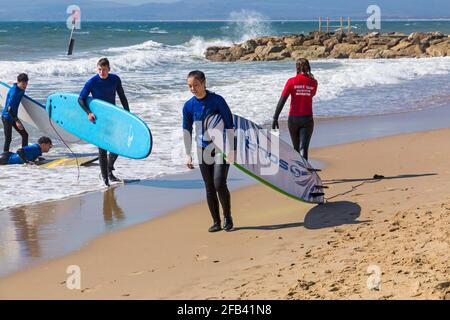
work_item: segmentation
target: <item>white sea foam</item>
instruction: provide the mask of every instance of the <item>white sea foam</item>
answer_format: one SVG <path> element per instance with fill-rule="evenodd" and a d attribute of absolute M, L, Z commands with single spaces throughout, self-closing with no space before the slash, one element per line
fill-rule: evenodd
<path fill-rule="evenodd" d="M 136 29 L 128 29 L 112 28 L 108 28 L 106 29 L 110 31 L 121 32 L 143 32 L 153 34 L 168 34 L 169 32 L 163 29 L 161 29 L 158 27 L 153 27 L 148 30 Z"/>
<path fill-rule="evenodd" d="M 189 48 L 194 56 L 199 57 L 204 57 L 206 50 L 208 47 L 217 46 L 230 46 L 234 44 L 231 40 L 221 39 L 211 40 L 206 40 L 202 37 L 195 36 L 197 37 L 193 37 L 190 41 L 185 44 L 185 46 Z"/>
<path fill-rule="evenodd" d="M 115 72 L 126 71 L 136 71 L 155 66 L 165 64 L 170 64 L 176 62 L 191 62 L 193 59 L 192 52 L 183 46 L 168 46 L 152 41 L 148 41 L 141 44 L 126 47 L 112 48 L 101 51 L 95 56 L 90 55 L 77 58 L 70 58 L 64 56 L 57 58 L 26 62 L 22 61 L 0 61 L 0 79 L 12 79 L 18 70 L 28 73 L 35 78 L 40 77 L 71 76 L 69 77 L 85 75 L 94 72 L 96 63 L 100 57 L 109 56 L 112 61 Z"/>
<path fill-rule="evenodd" d="M 358 88 L 369 88 L 378 85 L 391 85 L 418 78 L 429 75 L 445 75 L 450 74 L 450 58 L 447 57 L 443 58 L 417 59 L 408 58 L 395 60 L 343 60 L 324 62 L 327 63 L 336 63 L 337 67 L 331 70 L 322 68 L 313 72 L 320 83 L 320 89 L 317 94 L 316 99 L 319 101 L 325 101 L 335 99 L 345 92 L 346 90 Z"/>
<path fill-rule="evenodd" d="M 266 20 L 268 18 L 254 11 L 243 10 L 230 13 L 230 19 L 232 22 L 222 28 L 228 33 L 226 37 L 219 39 L 206 39 L 202 37 L 195 36 L 188 42 L 185 45 L 191 49 L 194 55 L 204 57 L 207 47 L 218 46 L 230 46 L 237 43 L 241 43 L 253 38 L 260 37 L 271 33 L 270 25 Z"/>
<path fill-rule="evenodd" d="M 266 22 L 269 18 L 258 12 L 250 10 L 242 10 L 240 11 L 234 11 L 230 13 L 230 20 L 236 21 L 234 23 L 234 35 L 232 35 L 233 39 L 238 42 L 243 42 L 250 39 L 268 35 L 273 34 L 273 33 L 270 27 L 270 23 Z"/>
<path fill-rule="evenodd" d="M 148 30 L 144 30 L 144 32 L 146 32 L 156 34 L 168 34 L 168 31 L 164 30 L 165 29 L 161 29 L 158 27 L 154 27 L 147 31 Z"/>

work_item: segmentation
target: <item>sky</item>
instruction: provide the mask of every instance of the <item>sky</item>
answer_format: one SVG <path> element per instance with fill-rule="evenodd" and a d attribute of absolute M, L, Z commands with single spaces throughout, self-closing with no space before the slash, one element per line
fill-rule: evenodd
<path fill-rule="evenodd" d="M 138 5 L 149 3 L 172 3 L 182 1 L 184 0 L 96 0 L 99 2 L 114 2 L 123 4 Z"/>
<path fill-rule="evenodd" d="M 78 4 L 82 9 L 82 16 L 84 20 L 98 20 L 102 21 L 133 20 L 229 20 L 233 12 L 244 10 L 257 12 L 269 19 L 276 20 L 305 20 L 316 19 L 320 16 L 335 18 L 341 16 L 349 16 L 353 19 L 364 19 L 368 16 L 366 12 L 369 5 L 378 5 L 381 9 L 382 17 L 386 19 L 434 19 L 439 18 L 450 19 L 450 0 L 309 0 L 38 0 L 0 0 L 0 21 L 7 20 L 15 20 L 60 21 L 66 19 L 66 8 L 72 4 Z"/>

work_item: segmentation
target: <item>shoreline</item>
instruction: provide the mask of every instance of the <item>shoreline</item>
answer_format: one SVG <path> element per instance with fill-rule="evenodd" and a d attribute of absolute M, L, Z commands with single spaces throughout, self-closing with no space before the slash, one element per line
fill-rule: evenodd
<path fill-rule="evenodd" d="M 331 299 L 450 299 L 449 230 L 450 225 L 448 188 L 450 173 L 446 164 L 450 151 L 448 140 L 450 128 L 425 132 L 403 134 L 312 150 L 312 157 L 328 164 L 321 176 L 330 187 L 328 204 L 317 206 L 299 203 L 260 185 L 251 186 L 232 193 L 236 230 L 228 233 L 209 234 L 206 230 L 211 220 L 204 202 L 192 204 L 146 222 L 110 233 L 90 242 L 75 253 L 0 279 L 0 299 L 51 299 Z M 79 265 L 83 273 L 82 290 L 65 289 L 66 269 L 68 265 Z M 366 287 L 367 268 L 373 265 L 379 266 L 383 272 L 380 290 L 371 290 Z M 372 180 L 373 173 L 383 174 L 386 179 Z"/>
<path fill-rule="evenodd" d="M 336 139 L 336 137 L 328 137 L 322 136 L 320 131 L 318 137 L 317 126 L 314 133 L 311 146 L 311 149 L 323 147 L 356 141 L 391 135 L 395 135 L 407 132 L 418 132 L 449 127 L 440 115 L 446 115 L 450 116 L 450 104 L 441 104 L 427 108 L 420 108 L 383 114 L 374 114 L 355 116 L 319 117 L 314 118 L 316 125 L 332 126 L 334 131 L 351 124 L 360 123 L 359 127 L 366 125 L 373 126 L 376 121 L 382 122 L 383 127 L 379 127 L 378 131 L 388 130 L 388 134 L 372 134 L 363 133 L 363 137 L 357 138 L 351 137 L 351 133 L 340 139 Z M 61 201 L 98 192 L 102 192 L 106 189 L 99 189 L 97 190 L 68 195 L 62 198 L 31 202 L 23 205 L 27 206 L 31 206 L 56 201 Z M 400 129 L 395 125 L 393 125 L 395 119 L 403 122 L 404 118 L 409 118 L 405 121 L 412 121 L 417 123 L 417 119 L 425 116 L 432 119 L 425 122 L 420 126 L 413 130 L 408 130 L 408 125 L 402 124 Z M 290 143 L 290 138 L 287 131 L 287 119 L 279 119 L 280 128 L 285 131 L 280 133 L 281 138 Z M 175 174 L 165 174 L 152 178 L 147 178 L 142 180 L 156 180 L 185 175 L 189 173 L 189 169 L 185 171 Z M 3 211 L 23 206 L 22 204 L 18 204 L 7 207 L 0 208 L 0 213 Z M 270 129 L 270 122 L 262 123 L 263 128 Z M 137 179 L 130 179 L 130 183 L 135 183 L 141 180 Z M 89 153 L 88 156 L 94 155 L 97 153 Z M 388 126 L 384 125 L 387 121 Z"/>
<path fill-rule="evenodd" d="M 95 191 L 58 200 L 54 200 L 0 210 L 0 231 L 6 236 L 0 237 L 0 257 L 3 262 L 3 270 L 0 270 L 0 278 L 29 267 L 72 253 L 91 241 L 111 231 L 129 227 L 168 213 L 190 204 L 204 201 L 204 192 L 201 177 L 197 171 L 180 174 L 163 176 L 157 179 L 151 179 L 106 190 Z M 450 116 L 450 105 L 431 109 L 388 115 L 383 115 L 355 118 L 318 120 L 312 142 L 312 151 L 326 147 L 335 146 L 387 136 L 393 136 L 406 133 L 436 130 L 449 127 L 447 120 Z M 229 184 L 232 191 L 258 184 L 256 181 L 232 167 L 229 179 Z M 111 213 L 100 216 L 95 212 L 114 211 L 112 206 L 104 205 L 108 203 L 117 203 L 113 206 L 130 213 L 120 219 L 111 218 L 108 222 L 106 216 L 114 217 Z M 153 203 L 151 198 L 142 204 L 138 194 L 145 198 L 149 194 L 159 200 Z M 291 141 L 286 131 L 280 133 L 281 138 Z M 322 163 L 313 157 L 313 166 L 322 167 Z M 11 235 L 15 233 L 27 235 L 32 241 L 25 236 L 17 239 Z M 149 213 L 144 209 L 150 207 L 155 208 Z M 72 220 L 74 225 L 69 225 L 67 220 Z M 86 212 L 93 212 L 93 217 L 89 216 Z M 31 217 L 40 216 L 36 221 Z M 16 249 L 10 252 L 9 246 Z M 44 247 L 38 251 L 35 247 Z M 24 252 L 18 253 L 19 249 Z M 168 196 L 168 191 L 172 196 Z"/>

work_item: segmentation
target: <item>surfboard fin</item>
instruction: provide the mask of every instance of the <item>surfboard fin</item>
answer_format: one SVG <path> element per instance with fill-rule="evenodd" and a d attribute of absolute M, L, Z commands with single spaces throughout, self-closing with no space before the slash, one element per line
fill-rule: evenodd
<path fill-rule="evenodd" d="M 322 192 L 312 192 L 309 194 L 313 197 L 318 197 L 323 196 L 326 194 Z"/>

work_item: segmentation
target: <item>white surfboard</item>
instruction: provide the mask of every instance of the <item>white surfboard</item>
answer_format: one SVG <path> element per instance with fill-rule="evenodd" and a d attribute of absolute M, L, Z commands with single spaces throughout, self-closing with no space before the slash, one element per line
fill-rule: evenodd
<path fill-rule="evenodd" d="M 53 139 L 62 140 L 67 143 L 78 143 L 83 142 L 81 139 L 69 133 L 54 122 L 49 119 L 49 115 L 46 111 L 45 106 L 25 95 L 21 102 L 18 112 L 18 118 L 28 124 L 39 130 L 43 134 L 49 136 Z M 11 87 L 3 82 L 0 82 L 0 108 L 2 111 L 5 105 L 8 92 Z M 50 120 L 52 124 L 50 124 Z"/>
<path fill-rule="evenodd" d="M 324 195 L 322 182 L 316 170 L 290 145 L 276 135 L 252 122 L 238 115 L 234 115 L 234 125 L 235 147 L 236 151 L 234 164 L 237 168 L 278 192 L 300 201 L 311 203 L 324 203 Z M 231 145 L 227 144 L 223 121 L 220 115 L 216 114 L 206 118 L 203 124 L 203 136 L 205 140 L 213 141 L 215 146 L 227 156 Z"/>

